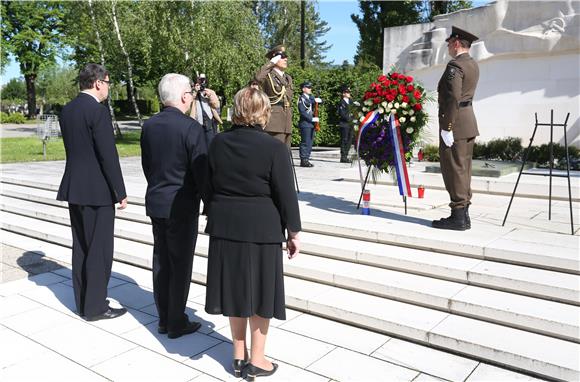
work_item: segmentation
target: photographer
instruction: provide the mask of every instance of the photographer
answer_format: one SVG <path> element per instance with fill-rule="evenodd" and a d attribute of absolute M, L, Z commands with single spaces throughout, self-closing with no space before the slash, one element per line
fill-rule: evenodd
<path fill-rule="evenodd" d="M 219 115 L 220 102 L 218 97 L 215 92 L 207 87 L 207 79 L 205 74 L 200 74 L 197 79 L 194 85 L 194 101 L 191 108 L 190 115 L 193 119 L 197 120 L 204 128 L 206 139 L 208 145 L 217 133 L 218 129 L 218 125 L 223 123 Z"/>

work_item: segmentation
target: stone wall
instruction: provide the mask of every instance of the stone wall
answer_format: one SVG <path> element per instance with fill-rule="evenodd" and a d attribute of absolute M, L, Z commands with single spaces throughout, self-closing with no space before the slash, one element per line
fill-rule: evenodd
<path fill-rule="evenodd" d="M 437 83 L 449 59 L 445 41 L 453 24 L 481 37 L 472 47 L 470 53 L 480 64 L 480 79 L 474 101 L 474 108 L 480 129 L 480 140 L 485 141 L 495 138 L 511 136 L 521 137 L 524 145 L 528 143 L 534 125 L 536 112 L 540 122 L 549 122 L 550 110 L 554 109 L 555 122 L 562 123 L 567 112 L 571 112 L 567 132 L 569 142 L 580 148 L 580 1 L 515 1 L 499 0 L 485 6 L 456 12 L 436 17 L 433 23 L 418 24 L 384 29 L 384 72 L 389 71 L 392 66 L 414 77 L 436 96 Z M 426 108 L 432 117 L 425 138 L 433 143 L 438 142 L 437 107 L 436 102 Z M 540 144 L 549 141 L 549 129 L 544 127 L 538 130 L 534 143 Z M 555 128 L 554 141 L 563 144 L 564 137 L 562 128 Z"/>

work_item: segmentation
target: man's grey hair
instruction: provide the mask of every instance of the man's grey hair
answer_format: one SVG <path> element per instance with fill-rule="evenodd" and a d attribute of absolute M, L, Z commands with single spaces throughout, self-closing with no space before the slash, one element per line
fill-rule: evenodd
<path fill-rule="evenodd" d="M 179 74 L 174 73 L 170 73 L 163 76 L 158 86 L 158 90 L 161 103 L 164 105 L 178 104 L 184 92 L 191 91 L 191 83 L 190 79 L 186 76 Z"/>

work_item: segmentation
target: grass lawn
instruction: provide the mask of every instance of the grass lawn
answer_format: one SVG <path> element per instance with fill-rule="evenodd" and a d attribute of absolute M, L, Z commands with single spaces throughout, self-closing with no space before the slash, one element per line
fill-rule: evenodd
<path fill-rule="evenodd" d="M 43 146 L 42 141 L 35 137 L 27 137 L 23 138 L 0 138 L 0 163 L 22 162 L 43 161 Z M 116 144 L 119 155 L 123 157 L 134 156 L 140 156 L 140 132 L 135 131 L 124 132 L 122 138 L 116 140 Z M 65 152 L 63 142 L 61 138 L 53 140 L 47 142 L 47 160 L 65 160 Z"/>

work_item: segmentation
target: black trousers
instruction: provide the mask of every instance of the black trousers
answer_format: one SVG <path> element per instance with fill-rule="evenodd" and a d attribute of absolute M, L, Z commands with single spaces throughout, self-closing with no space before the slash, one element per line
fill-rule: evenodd
<path fill-rule="evenodd" d="M 345 123 L 340 123 L 341 145 L 341 159 L 347 159 L 349 151 L 353 141 L 354 130 L 351 124 Z"/>
<path fill-rule="evenodd" d="M 153 262 L 153 281 L 154 297 L 159 317 L 159 325 L 167 327 L 168 331 L 179 331 L 184 327 L 188 320 L 185 310 L 191 279 L 194 250 L 196 245 L 198 225 L 198 214 L 176 218 L 157 218 L 151 217 L 154 239 Z"/>
<path fill-rule="evenodd" d="M 101 314 L 108 310 L 107 293 L 107 287 L 111 272 L 113 258 L 114 222 L 115 215 L 114 206 L 88 206 L 69 204 L 69 212 L 73 239 L 72 258 L 72 277 L 77 313 L 82 316 L 91 317 Z"/>

